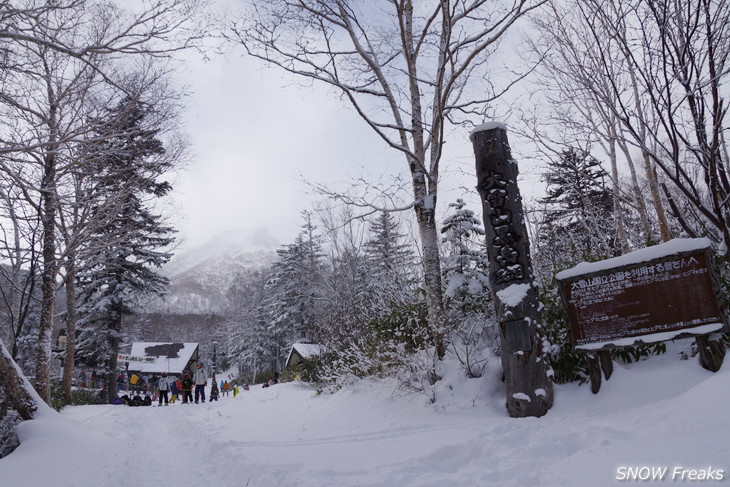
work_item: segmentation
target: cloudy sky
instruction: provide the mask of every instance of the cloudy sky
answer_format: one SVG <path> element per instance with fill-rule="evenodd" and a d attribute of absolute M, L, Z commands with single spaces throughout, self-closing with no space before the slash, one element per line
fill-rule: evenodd
<path fill-rule="evenodd" d="M 194 92 L 187 115 L 186 125 L 193 151 L 193 161 L 177 178 L 174 195 L 179 227 L 191 246 L 201 244 L 217 234 L 233 228 L 253 228 L 265 225 L 280 242 L 286 243 L 296 235 L 302 209 L 309 209 L 314 198 L 300 178 L 321 182 L 347 181 L 349 175 L 359 174 L 364 166 L 380 165 L 392 155 L 335 96 L 320 89 L 295 86 L 272 69 L 264 69 L 251 59 L 232 55 L 227 58 L 221 56 L 207 62 L 197 59 L 191 60 L 182 76 Z"/>
<path fill-rule="evenodd" d="M 194 57 L 189 60 L 180 74 L 180 80 L 188 84 L 194 93 L 185 120 L 194 155 L 192 163 L 178 175 L 174 185 L 174 224 L 180 229 L 184 247 L 190 248 L 201 245 L 223 232 L 235 229 L 254 229 L 264 225 L 280 244 L 290 243 L 298 232 L 301 210 L 310 209 L 312 201 L 323 198 L 312 193 L 300 178 L 345 188 L 352 179 L 362 177 L 371 181 L 388 178 L 393 174 L 407 174 L 407 169 L 402 156 L 386 146 L 338 95 L 322 85 L 302 86 L 292 78 L 251 58 L 243 57 L 240 52 L 205 60 Z M 443 162 L 440 204 L 443 213 L 449 202 L 473 189 L 475 182 L 473 155 L 466 128 L 457 128 L 448 138 Z M 472 210 L 480 213 L 476 199 Z"/>

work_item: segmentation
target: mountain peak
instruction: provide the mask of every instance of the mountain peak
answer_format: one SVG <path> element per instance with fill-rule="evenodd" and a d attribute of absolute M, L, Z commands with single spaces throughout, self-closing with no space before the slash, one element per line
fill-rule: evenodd
<path fill-rule="evenodd" d="M 154 311 L 185 313 L 218 313 L 225 304 L 225 297 L 232 283 L 243 274 L 260 270 L 269 267 L 277 258 L 276 249 L 278 245 L 265 226 L 252 229 L 241 228 L 224 232 L 210 239 L 207 243 L 197 247 L 182 251 L 174 256 L 164 269 L 164 273 L 170 280 L 167 296 L 162 300 L 158 300 L 150 306 Z"/>

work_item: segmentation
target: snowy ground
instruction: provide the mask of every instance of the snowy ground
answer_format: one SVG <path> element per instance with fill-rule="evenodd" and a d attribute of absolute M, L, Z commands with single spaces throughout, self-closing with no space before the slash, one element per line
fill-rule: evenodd
<path fill-rule="evenodd" d="M 628 474 L 626 467 L 668 468 L 659 484 L 725 484 L 730 474 L 730 363 L 714 374 L 702 369 L 695 359 L 680 362 L 675 352 L 637 364 L 619 366 L 597 396 L 591 394 L 588 386 L 557 386 L 555 406 L 544 419 L 510 419 L 505 413 L 503 392 L 494 378 L 470 380 L 446 377 L 436 405 L 428 404 L 423 396 L 403 394 L 382 383 L 362 383 L 330 396 L 320 396 L 296 382 L 252 390 L 211 403 L 162 407 L 88 406 L 66 408 L 60 415 L 49 413 L 20 427 L 22 444 L 14 453 L 0 461 L 0 483 L 3 487 L 86 486 L 113 485 L 136 486 L 211 486 L 215 487 L 324 486 L 598 486 L 643 483 L 616 479 Z M 693 480 L 679 478 L 681 468 L 697 470 Z M 711 474 L 716 480 L 696 480 Z"/>

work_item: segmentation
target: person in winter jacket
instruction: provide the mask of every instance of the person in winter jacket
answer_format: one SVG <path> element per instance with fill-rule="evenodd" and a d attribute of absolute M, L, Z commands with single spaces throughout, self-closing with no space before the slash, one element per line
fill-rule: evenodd
<path fill-rule="evenodd" d="M 183 394 L 183 404 L 188 403 L 192 403 L 192 388 L 193 382 L 189 374 L 190 373 L 185 373 L 182 382 L 181 386 Z"/>
<path fill-rule="evenodd" d="M 217 383 L 213 380 L 211 389 L 210 394 L 210 401 L 217 401 L 220 393 L 219 394 L 219 389 Z"/>
<path fill-rule="evenodd" d="M 224 381 L 224 382 L 221 388 L 222 390 L 222 394 L 225 396 L 227 396 L 229 392 L 230 388 L 230 383 L 229 385 L 228 381 Z"/>
<path fill-rule="evenodd" d="M 179 385 L 180 381 L 178 380 L 171 380 L 170 383 L 170 387 L 171 395 L 170 402 L 174 404 L 177 400 L 178 395 L 180 391 L 180 389 Z"/>
<path fill-rule="evenodd" d="M 168 405 L 168 393 L 170 389 L 170 382 L 167 377 L 167 373 L 163 372 L 161 377 L 158 382 L 159 400 L 158 406 L 161 406 L 164 398 L 165 405 Z"/>
<path fill-rule="evenodd" d="M 193 378 L 193 382 L 195 386 L 195 403 L 197 404 L 201 398 L 203 403 L 205 402 L 205 387 L 207 384 L 207 379 L 204 371 L 201 364 L 198 362 Z"/>

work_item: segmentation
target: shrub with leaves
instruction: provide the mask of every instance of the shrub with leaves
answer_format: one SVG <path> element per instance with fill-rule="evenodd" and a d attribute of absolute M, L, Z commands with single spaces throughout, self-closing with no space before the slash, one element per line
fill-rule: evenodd
<path fill-rule="evenodd" d="M 62 390 L 60 386 L 56 386 L 52 388 L 52 407 L 59 411 L 65 407 L 71 405 L 94 405 L 109 404 L 102 396 L 102 391 L 95 389 L 89 389 L 81 388 L 72 390 L 71 402 L 69 403 L 65 400 Z"/>
<path fill-rule="evenodd" d="M 585 354 L 576 353 L 570 344 L 569 333 L 566 327 L 566 317 L 556 285 L 549 287 L 543 287 L 541 300 L 544 305 L 543 313 L 545 338 L 549 343 L 547 357 L 554 372 L 553 381 L 559 384 L 574 382 L 584 383 L 589 380 L 587 358 Z"/>

